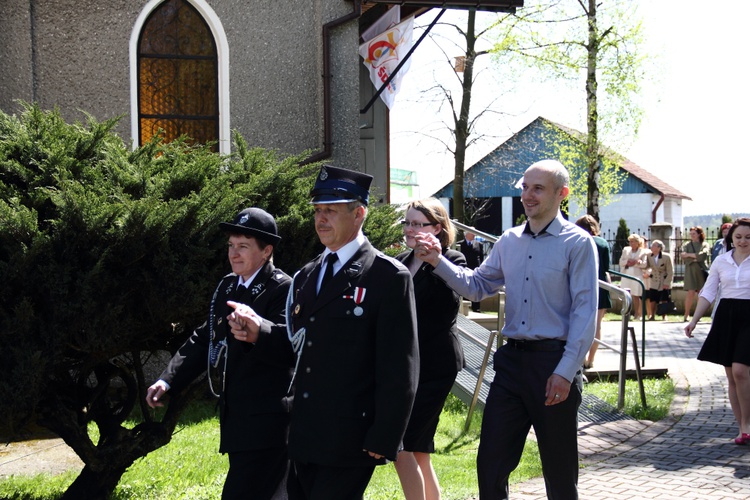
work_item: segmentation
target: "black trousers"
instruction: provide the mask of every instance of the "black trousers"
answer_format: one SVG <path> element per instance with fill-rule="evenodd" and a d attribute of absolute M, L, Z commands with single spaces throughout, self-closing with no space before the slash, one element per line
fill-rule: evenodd
<path fill-rule="evenodd" d="M 277 448 L 243 452 L 228 452 L 229 462 L 229 468 L 222 493 L 222 500 L 271 500 L 282 485 L 287 474 L 289 464 L 286 446 Z"/>
<path fill-rule="evenodd" d="M 362 499 L 365 491 L 374 472 L 375 466 L 355 467 L 342 467 L 326 466 L 292 461 L 287 484 L 288 500 L 351 500 Z"/>
<path fill-rule="evenodd" d="M 576 374 L 568 397 L 564 402 L 551 406 L 544 406 L 547 380 L 552 374 L 563 354 L 563 347 L 555 351 L 532 351 L 515 349 L 506 345 L 498 350 L 494 357 L 495 377 L 491 385 L 484 412 L 477 461 L 480 500 L 508 499 L 508 476 L 518 466 L 530 427 L 534 426 L 538 443 L 548 499 L 577 500 L 578 460 L 577 433 L 577 414 L 581 399 L 582 382 L 580 372 Z"/>

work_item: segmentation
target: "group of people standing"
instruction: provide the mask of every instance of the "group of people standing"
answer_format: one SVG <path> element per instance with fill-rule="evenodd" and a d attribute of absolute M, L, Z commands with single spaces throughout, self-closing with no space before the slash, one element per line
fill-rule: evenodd
<path fill-rule="evenodd" d="M 413 277 L 406 267 L 372 247 L 362 231 L 368 208 L 371 175 L 324 165 L 311 192 L 316 232 L 325 250 L 291 278 L 272 265 L 273 248 L 281 242 L 273 216 L 255 207 L 241 211 L 232 222 L 219 225 L 228 235 L 228 256 L 233 272 L 222 279 L 209 305 L 209 318 L 178 351 L 156 383 L 147 390 L 148 405 L 161 406 L 164 395 L 189 383 L 208 365 L 209 372 L 218 371 L 218 381 L 211 386 L 219 396 L 221 439 L 220 451 L 229 455 L 229 469 L 222 493 L 223 499 L 361 499 L 376 465 L 397 460 L 417 392 L 420 360 Z"/>
<path fill-rule="evenodd" d="M 604 303 L 599 301 L 597 245 L 592 237 L 599 227 L 582 228 L 564 219 L 559 206 L 569 193 L 569 172 L 555 159 L 533 163 L 523 174 L 521 199 L 527 218 L 526 224 L 505 231 L 483 262 L 468 267 L 464 254 L 450 249 L 456 234 L 447 212 L 439 201 L 430 199 L 409 203 L 402 223 L 407 250 L 394 259 L 373 248 L 361 230 L 367 215 L 371 175 L 329 166 L 322 167 L 311 192 L 315 229 L 325 250 L 291 277 L 273 266 L 272 255 L 281 239 L 273 216 L 258 208 L 243 209 L 233 221 L 219 224 L 228 236 L 228 259 L 233 271 L 220 281 L 210 303 L 208 318 L 175 354 L 157 382 L 147 389 L 147 404 L 158 408 L 169 391 L 180 391 L 208 367 L 212 390 L 219 396 L 221 436 L 220 451 L 229 455 L 229 469 L 221 498 L 344 500 L 362 498 L 376 466 L 393 461 L 407 499 L 440 499 L 440 485 L 430 460 L 440 412 L 464 361 L 455 323 L 462 296 L 476 303 L 506 287 L 504 336 L 508 339 L 494 354 L 495 376 L 486 402 L 476 464 L 481 499 L 508 499 L 508 478 L 519 462 L 528 431 L 534 426 L 549 498 L 578 499 L 577 417 L 582 388 L 582 366 L 594 339 Z M 717 277 L 709 279 L 708 291 L 722 286 L 722 300 L 716 325 L 717 329 L 748 328 L 747 285 L 729 283 L 733 273 L 750 276 L 742 257 L 750 253 L 750 220 L 731 227 Z M 732 364 L 741 363 L 747 376 L 749 358 L 727 355 L 726 344 L 717 341 L 718 346 L 707 350 L 704 358 L 727 363 L 740 430 L 738 441 L 750 442 L 750 384 Z M 669 289 L 672 263 L 656 240 L 643 268 L 634 262 L 633 268 L 649 269 L 657 291 Z M 704 312 L 713 296 L 699 298 L 696 317 Z M 689 336 L 696 318 L 685 329 Z"/>
<path fill-rule="evenodd" d="M 646 248 L 645 240 L 639 234 L 631 234 L 628 239 L 630 246 L 623 249 L 619 262 L 621 272 L 632 277 L 623 277 L 619 286 L 630 290 L 633 303 L 633 319 L 640 320 L 642 314 L 646 314 L 647 320 L 654 320 L 657 313 L 658 304 L 665 303 L 671 300 L 671 291 L 674 274 L 674 269 L 671 256 L 663 251 L 665 247 L 663 242 L 655 239 L 651 244 L 650 249 Z M 662 320 L 666 319 L 666 315 L 662 313 Z"/>
<path fill-rule="evenodd" d="M 228 235 L 228 256 L 233 272 L 221 280 L 210 303 L 208 319 L 177 352 L 155 384 L 147 389 L 147 404 L 161 407 L 166 393 L 183 389 L 208 366 L 212 389 L 220 397 L 221 451 L 229 455 L 229 467 L 222 498 L 361 499 L 376 466 L 394 461 L 406 499 L 440 499 L 440 484 L 430 461 L 438 419 L 454 381 L 465 360 L 455 330 L 461 296 L 477 302 L 505 286 L 509 299 L 506 309 L 505 344 L 494 356 L 496 373 L 485 409 L 477 463 L 481 498 L 508 498 L 508 475 L 517 466 L 529 428 L 535 426 L 549 492 L 558 498 L 577 498 L 577 412 L 581 399 L 581 364 L 594 336 L 597 301 L 596 249 L 586 232 L 563 218 L 558 208 L 568 193 L 568 171 L 557 161 L 547 160 L 533 165 L 524 173 L 522 200 L 529 222 L 504 233 L 483 263 L 467 267 L 465 255 L 450 249 L 456 235 L 446 210 L 436 199 L 409 203 L 402 223 L 407 250 L 393 259 L 374 249 L 361 231 L 367 212 L 371 176 L 330 166 L 322 167 L 311 193 L 316 231 L 325 251 L 291 277 L 273 266 L 271 255 L 281 240 L 273 216 L 255 207 L 241 211 L 233 221 L 219 225 Z"/>

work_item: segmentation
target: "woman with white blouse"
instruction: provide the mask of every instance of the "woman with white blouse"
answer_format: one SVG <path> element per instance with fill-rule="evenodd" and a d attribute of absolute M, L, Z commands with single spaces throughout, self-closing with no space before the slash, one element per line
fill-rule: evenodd
<path fill-rule="evenodd" d="M 718 257 L 712 266 L 711 271 L 698 299 L 695 314 L 684 330 L 687 336 L 691 337 L 696 324 L 714 302 L 721 286 L 721 296 L 711 328 L 698 356 L 698 359 L 724 365 L 728 382 L 728 393 L 731 407 L 739 427 L 738 435 L 733 442 L 741 445 L 750 444 L 750 258 L 750 218 L 738 218 L 733 224 L 725 240 L 727 252 Z"/>
<path fill-rule="evenodd" d="M 647 259 L 649 252 L 644 246 L 644 239 L 639 235 L 634 233 L 630 235 L 628 239 L 630 246 L 623 249 L 619 262 L 621 272 L 639 280 L 643 282 L 643 277 L 644 271 L 647 267 Z M 640 319 L 642 311 L 641 297 L 648 288 L 633 279 L 622 277 L 620 287 L 624 289 L 629 289 L 632 297 L 632 308 L 634 319 Z"/>

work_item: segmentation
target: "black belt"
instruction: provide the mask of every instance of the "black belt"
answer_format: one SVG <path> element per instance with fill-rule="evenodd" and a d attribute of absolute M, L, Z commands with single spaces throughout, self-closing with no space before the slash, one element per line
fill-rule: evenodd
<path fill-rule="evenodd" d="M 550 352 L 564 349 L 567 341 L 555 339 L 531 340 L 519 340 L 508 337 L 506 345 L 514 349 L 526 351 L 543 351 Z"/>

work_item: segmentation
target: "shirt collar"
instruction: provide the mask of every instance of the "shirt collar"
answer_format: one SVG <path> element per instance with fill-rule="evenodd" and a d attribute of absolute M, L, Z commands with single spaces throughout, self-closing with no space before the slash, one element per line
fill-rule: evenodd
<path fill-rule="evenodd" d="M 546 233 L 550 234 L 554 236 L 559 236 L 563 226 L 563 218 L 561 212 L 558 212 L 557 216 L 545 226 L 542 230 L 535 234 L 531 231 L 529 223 L 527 222 L 524 228 L 523 233 L 530 234 L 533 238 Z"/>
<path fill-rule="evenodd" d="M 338 260 L 333 269 L 337 269 L 350 260 L 361 246 L 366 240 L 364 234 L 360 231 L 357 235 L 354 240 L 346 244 L 335 252 L 337 254 Z M 322 255 L 323 262 L 327 258 L 328 254 L 333 253 L 330 249 L 326 248 Z"/>
<path fill-rule="evenodd" d="M 238 275 L 238 289 L 240 286 L 244 286 L 245 288 L 249 288 L 251 284 L 263 267 L 264 266 L 260 266 L 246 281 L 243 281 L 243 277 Z"/>

